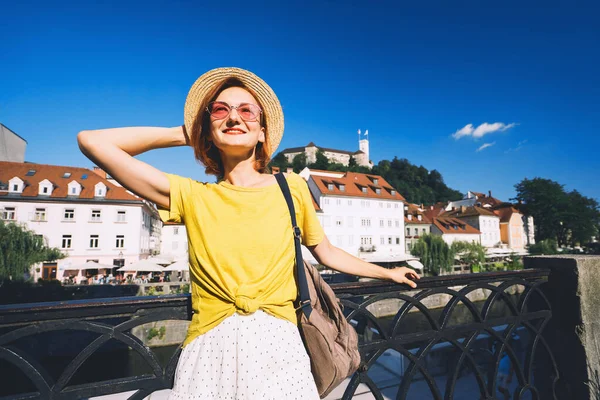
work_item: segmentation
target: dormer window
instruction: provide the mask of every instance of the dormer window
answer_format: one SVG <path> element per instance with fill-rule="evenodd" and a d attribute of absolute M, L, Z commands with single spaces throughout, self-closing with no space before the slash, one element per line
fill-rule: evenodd
<path fill-rule="evenodd" d="M 38 194 L 39 195 L 44 195 L 49 196 L 52 192 L 53 188 L 53 184 L 47 179 L 45 179 L 39 183 Z"/>
<path fill-rule="evenodd" d="M 418 216 L 417 214 L 417 218 L 420 222 L 422 219 L 422 217 L 420 214 Z"/>
<path fill-rule="evenodd" d="M 9 181 L 9 193 L 22 193 L 22 192 L 24 188 L 24 181 L 17 177 L 15 177 L 10 180 Z"/>
<path fill-rule="evenodd" d="M 362 187 L 362 193 L 366 193 L 365 194 L 367 193 L 367 188 L 366 187 Z"/>
<path fill-rule="evenodd" d="M 378 185 L 378 180 L 379 179 L 375 178 L 374 177 L 373 182 L 375 185 Z"/>
<path fill-rule="evenodd" d="M 376 188 L 376 190 L 375 188 L 376 194 L 381 194 L 381 189 L 380 188 Z"/>
<path fill-rule="evenodd" d="M 330 183 L 328 185 L 328 189 L 329 191 L 333 191 L 334 189 L 334 184 Z"/>
<path fill-rule="evenodd" d="M 80 183 L 76 181 L 72 180 L 68 185 L 68 195 L 73 196 L 79 196 L 82 188 Z"/>
<path fill-rule="evenodd" d="M 407 218 L 408 218 L 409 221 L 412 221 L 412 214 L 408 214 Z"/>
<path fill-rule="evenodd" d="M 345 186 L 344 184 L 340 184 L 339 186 L 339 190 L 343 192 L 345 191 Z"/>
<path fill-rule="evenodd" d="M 391 190 L 390 192 L 392 196 L 395 196 L 396 195 L 396 191 L 395 190 Z"/>
<path fill-rule="evenodd" d="M 105 197 L 107 188 L 105 184 L 101 182 L 95 185 L 95 197 Z"/>

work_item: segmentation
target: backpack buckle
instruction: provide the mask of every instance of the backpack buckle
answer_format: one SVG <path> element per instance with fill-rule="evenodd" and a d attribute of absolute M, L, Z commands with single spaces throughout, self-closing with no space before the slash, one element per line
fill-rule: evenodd
<path fill-rule="evenodd" d="M 304 308 L 311 305 L 310 300 L 309 298 L 308 300 L 300 301 L 298 307 L 297 306 L 296 311 Z"/>
<path fill-rule="evenodd" d="M 301 231 L 299 227 L 298 226 L 294 226 L 293 229 L 293 233 L 295 238 L 301 239 Z"/>

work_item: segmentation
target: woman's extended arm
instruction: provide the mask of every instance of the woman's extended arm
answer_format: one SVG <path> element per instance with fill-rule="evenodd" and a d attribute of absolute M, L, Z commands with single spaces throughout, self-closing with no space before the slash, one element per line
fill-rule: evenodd
<path fill-rule="evenodd" d="M 352 275 L 356 275 L 365 277 L 392 280 L 398 283 L 404 283 L 414 288 L 417 286 L 415 282 L 408 278 L 419 279 L 418 274 L 409 268 L 403 267 L 391 269 L 387 269 L 380 266 L 363 261 L 336 247 L 331 244 L 326 236 L 317 246 L 308 247 L 313 255 L 320 263 L 340 272 Z"/>
<path fill-rule="evenodd" d="M 171 128 L 143 127 L 120 128 L 84 131 L 80 132 L 77 137 L 80 149 L 87 157 L 113 177 L 118 182 L 126 188 L 140 196 L 162 207 L 169 208 L 170 185 L 167 177 L 164 173 L 148 164 L 134 158 L 135 155 L 154 149 L 179 146 L 189 144 L 189 139 L 183 126 Z"/>

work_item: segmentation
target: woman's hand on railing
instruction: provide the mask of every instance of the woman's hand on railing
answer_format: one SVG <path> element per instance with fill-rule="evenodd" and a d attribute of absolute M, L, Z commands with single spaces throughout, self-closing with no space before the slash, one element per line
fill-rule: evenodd
<path fill-rule="evenodd" d="M 412 288 L 416 288 L 417 284 L 413 281 L 420 279 L 419 275 L 413 270 L 407 267 L 400 267 L 389 270 L 389 279 L 397 283 L 406 284 Z"/>

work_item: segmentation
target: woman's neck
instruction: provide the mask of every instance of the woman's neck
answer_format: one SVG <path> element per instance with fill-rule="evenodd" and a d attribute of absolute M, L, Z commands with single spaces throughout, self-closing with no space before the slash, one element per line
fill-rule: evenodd
<path fill-rule="evenodd" d="M 234 160 L 230 158 L 223 159 L 223 167 L 224 169 L 223 180 L 233 185 L 243 187 L 254 187 L 262 185 L 263 175 L 255 169 L 255 161 L 254 157 L 244 159 Z"/>

